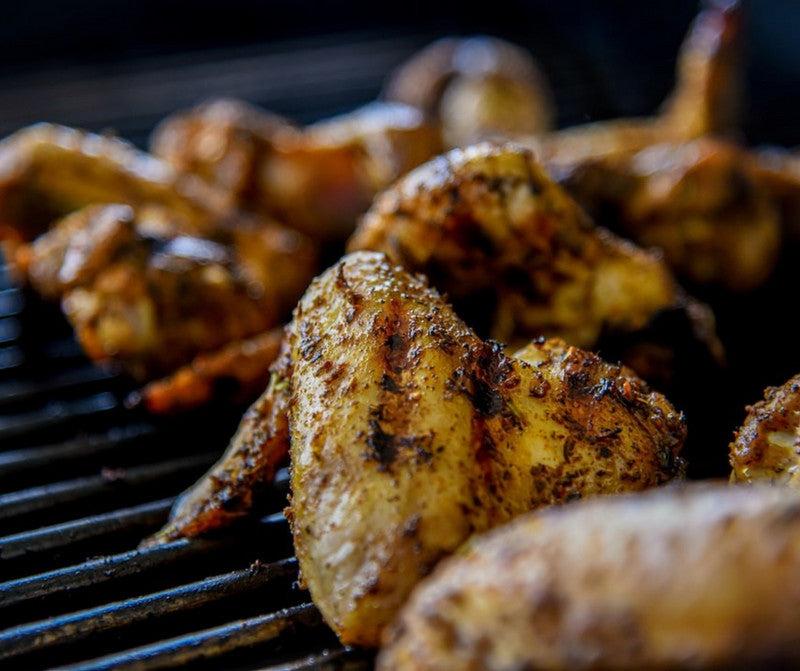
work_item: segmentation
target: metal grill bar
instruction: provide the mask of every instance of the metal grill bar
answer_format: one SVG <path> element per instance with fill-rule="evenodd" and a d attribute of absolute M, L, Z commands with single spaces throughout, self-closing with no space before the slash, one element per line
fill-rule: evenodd
<path fill-rule="evenodd" d="M 49 403 L 41 409 L 2 418 L 0 425 L 0 444 L 22 437 L 31 438 L 53 428 L 78 423 L 81 419 L 96 418 L 118 408 L 119 404 L 115 396 L 109 392 L 103 392 L 91 396 L 74 400 Z"/>
<path fill-rule="evenodd" d="M 310 630 L 323 624 L 319 613 L 313 604 L 307 603 L 262 616 L 234 622 L 229 624 L 127 651 L 121 654 L 111 655 L 102 658 L 63 667 L 59 667 L 58 671 L 113 671 L 173 668 L 201 659 L 210 660 L 236 649 L 266 643 L 299 630 Z"/>
<path fill-rule="evenodd" d="M 76 641 L 92 634 L 106 631 L 150 618 L 156 618 L 171 613 L 188 610 L 226 599 L 234 595 L 262 588 L 278 578 L 297 576 L 297 561 L 292 558 L 269 564 L 237 571 L 148 595 L 30 624 L 0 633 L 0 659 L 23 655 L 34 650 L 38 651 L 68 641 Z"/>
<path fill-rule="evenodd" d="M 205 453 L 200 455 L 136 467 L 112 471 L 108 474 L 104 474 L 36 487 L 0 496 L 0 520 L 7 519 L 64 504 L 118 490 L 121 485 L 133 487 L 147 485 L 176 474 L 199 470 L 212 464 L 219 455 L 215 453 Z"/>
<path fill-rule="evenodd" d="M 0 407 L 18 403 L 27 402 L 63 391 L 80 387 L 83 394 L 98 387 L 108 388 L 109 383 L 113 380 L 115 376 L 94 365 L 88 364 L 82 367 L 70 369 L 62 373 L 54 375 L 43 381 L 37 381 L 31 380 L 7 382 L 0 385 Z"/>
<path fill-rule="evenodd" d="M 0 316 L 9 316 L 19 314 L 22 310 L 25 304 L 21 291 L 15 287 L 0 289 Z"/>
<path fill-rule="evenodd" d="M 89 561 L 81 564 L 11 581 L 0 583 L 0 608 L 10 607 L 28 601 L 67 591 L 74 591 L 87 586 L 94 586 L 110 580 L 135 575 L 141 575 L 150 570 L 174 564 L 188 558 L 207 555 L 232 545 L 233 541 L 229 537 L 223 539 L 190 541 L 183 539 L 155 547 L 122 553 Z"/>
<path fill-rule="evenodd" d="M 67 546 L 82 540 L 97 539 L 115 532 L 140 528 L 154 528 L 165 521 L 174 499 L 168 498 L 77 520 L 0 538 L 0 560 L 7 560 L 44 552 Z"/>
<path fill-rule="evenodd" d="M 331 650 L 325 650 L 318 654 L 311 655 L 292 662 L 261 668 L 257 671 L 304 671 L 310 669 L 317 671 L 334 671 L 344 669 L 353 670 L 371 668 L 374 653 L 367 651 L 348 648 L 340 648 Z"/>
<path fill-rule="evenodd" d="M 89 436 L 62 443 L 28 448 L 0 453 L 0 477 L 9 476 L 19 472 L 35 470 L 46 466 L 51 468 L 67 462 L 92 456 L 99 456 L 115 450 L 129 446 L 132 442 L 148 437 L 155 437 L 158 433 L 157 428 L 151 424 L 137 423 L 116 428 L 105 434 Z"/>

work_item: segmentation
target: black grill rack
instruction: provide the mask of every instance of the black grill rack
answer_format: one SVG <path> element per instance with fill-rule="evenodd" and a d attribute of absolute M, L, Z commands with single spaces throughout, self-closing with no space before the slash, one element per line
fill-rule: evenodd
<path fill-rule="evenodd" d="M 173 499 L 215 461 L 233 432 L 243 409 L 223 409 L 164 420 L 125 407 L 124 400 L 133 387 L 128 379 L 100 370 L 84 358 L 59 310 L 13 286 L 3 272 L 0 282 L 0 667 L 31 669 L 265 669 L 372 668 L 372 653 L 343 648 L 323 622 L 306 593 L 297 587 L 297 565 L 283 508 L 288 487 L 286 471 L 279 474 L 269 515 L 236 532 L 137 551 L 138 541 L 164 524 Z M 435 35 L 406 35 L 341 35 L 334 39 L 249 47 L 221 53 L 182 55 L 114 67 L 21 75 L 0 85 L 0 136 L 36 120 L 58 121 L 96 130 L 109 127 L 142 146 L 154 124 L 168 113 L 212 95 L 236 95 L 306 122 L 365 103 L 376 96 L 385 74 Z M 618 102 L 613 113 L 647 113 L 669 86 L 681 30 L 671 35 L 653 33 L 653 42 L 663 40 L 662 61 L 631 65 L 626 78 L 611 78 L 599 53 L 595 79 L 586 76 L 590 59 L 556 51 L 539 54 L 553 83 L 563 123 L 585 121 L 597 100 L 619 99 L 620 90 L 650 92 L 633 106 Z M 738 302 L 719 322 L 728 335 L 741 333 L 740 312 L 781 306 L 780 299 L 755 296 L 744 307 Z M 782 382 L 772 375 L 782 364 L 753 366 L 755 381 L 741 397 L 753 401 L 766 381 Z M 739 337 L 738 360 L 747 362 L 751 349 L 748 336 L 759 331 L 754 324 Z M 789 269 L 779 282 L 795 277 Z"/>

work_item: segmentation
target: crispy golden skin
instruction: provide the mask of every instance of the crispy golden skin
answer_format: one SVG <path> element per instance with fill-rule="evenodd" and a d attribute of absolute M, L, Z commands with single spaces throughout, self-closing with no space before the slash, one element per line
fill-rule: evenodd
<path fill-rule="evenodd" d="M 800 627 L 800 497 L 786 488 L 750 488 L 700 483 L 684 487 L 669 487 L 634 495 L 595 498 L 530 514 L 470 542 L 459 555 L 443 562 L 429 579 L 419 586 L 389 631 L 376 667 L 380 671 L 459 669 L 608 669 L 781 668 L 779 661 L 798 660 L 797 638 Z"/>
<path fill-rule="evenodd" d="M 446 147 L 453 148 L 496 137 L 505 138 L 545 132 L 553 128 L 555 116 L 554 105 L 546 79 L 528 52 L 506 41 L 486 36 L 476 36 L 462 39 L 446 38 L 436 41 L 410 58 L 388 78 L 382 96 L 387 99 L 412 105 L 440 124 Z"/>
<path fill-rule="evenodd" d="M 664 262 L 656 255 L 645 252 L 601 229 L 596 229 L 575 202 L 546 175 L 531 153 L 515 145 L 480 144 L 463 150 L 454 150 L 416 169 L 378 197 L 347 245 L 349 250 L 368 249 L 382 252 L 411 271 L 424 273 L 439 290 L 447 293 L 457 307 L 472 315 L 477 311 L 490 336 L 503 342 L 525 341 L 540 335 L 559 337 L 576 346 L 592 348 L 603 332 L 630 332 L 641 328 L 659 311 L 675 305 L 681 294 Z"/>
<path fill-rule="evenodd" d="M 572 167 L 555 171 L 560 182 L 591 215 L 604 217 L 602 222 L 645 247 L 657 247 L 664 251 L 665 259 L 679 275 L 697 284 L 718 284 L 735 291 L 751 291 L 764 283 L 777 263 L 782 237 L 780 217 L 770 190 L 762 182 L 749 154 L 735 145 L 709 138 L 703 138 L 686 143 L 667 143 L 652 145 L 642 151 L 584 161 Z"/>
<path fill-rule="evenodd" d="M 254 412 L 274 420 L 274 407 L 287 407 L 292 459 L 290 518 L 302 575 L 324 617 L 346 644 L 377 645 L 380 633 L 416 583 L 443 556 L 454 551 L 472 533 L 492 527 L 534 507 L 600 493 L 643 489 L 667 481 L 681 469 L 677 455 L 686 434 L 682 418 L 667 401 L 626 370 L 560 342 L 534 343 L 514 357 L 506 356 L 498 345 L 478 339 L 427 284 L 391 264 L 383 255 L 362 252 L 348 256 L 315 280 L 299 304 L 284 347 L 289 357 L 288 376 L 285 357 L 263 399 L 249 415 L 223 461 L 180 503 L 160 540 L 216 526 L 253 503 L 253 485 L 270 476 L 281 433 L 265 423 L 256 442 L 248 425 Z M 262 444 L 263 456 L 253 455 L 253 444 Z"/>
<path fill-rule="evenodd" d="M 217 100 L 169 117 L 155 130 L 151 143 L 152 151 L 180 171 L 201 175 L 227 192 L 240 207 L 270 215 L 319 239 L 328 240 L 343 239 L 353 230 L 357 216 L 365 211 L 374 195 L 399 176 L 440 151 L 441 143 L 438 132 L 417 110 L 398 104 L 373 104 L 301 129 L 280 118 L 239 101 Z"/>
<path fill-rule="evenodd" d="M 153 206 L 136 212 L 127 205 L 91 206 L 71 215 L 27 248 L 25 266 L 34 289 L 52 297 L 62 296 L 62 306 L 88 356 L 97 361 L 121 366 L 137 379 L 144 380 L 173 371 L 197 355 L 271 329 L 285 319 L 317 269 L 315 248 L 296 231 L 261 221 L 217 232 L 214 240 L 184 235 L 170 212 Z"/>
<path fill-rule="evenodd" d="M 192 176 L 179 174 L 165 163 L 116 138 L 87 133 L 63 126 L 42 123 L 23 129 L 0 142 L 0 239 L 10 240 L 12 244 L 31 240 L 47 230 L 52 222 L 87 205 L 102 203 L 123 203 L 135 206 L 154 204 L 167 208 L 184 219 L 187 226 L 199 234 L 212 232 L 231 205 L 225 193 Z"/>
<path fill-rule="evenodd" d="M 770 387 L 766 389 L 764 399 L 747 408 L 747 416 L 730 446 L 731 480 L 735 482 L 754 482 L 762 480 L 788 484 L 794 487 L 800 486 L 800 375 L 796 375 L 780 387 Z"/>

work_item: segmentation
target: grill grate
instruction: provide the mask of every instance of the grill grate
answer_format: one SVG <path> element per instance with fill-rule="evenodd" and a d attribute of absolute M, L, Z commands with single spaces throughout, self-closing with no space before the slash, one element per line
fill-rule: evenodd
<path fill-rule="evenodd" d="M 281 513 L 288 487 L 286 471 L 279 474 L 269 516 L 249 524 L 245 531 L 135 551 L 140 539 L 162 526 L 175 497 L 217 458 L 241 417 L 241 408 L 161 420 L 123 405 L 132 385 L 125 378 L 99 370 L 84 358 L 59 310 L 12 286 L 0 267 L 0 664 L 1 668 L 124 669 L 168 668 L 249 670 L 360 669 L 372 667 L 371 653 L 343 648 L 320 619 L 307 594 L 296 587 L 297 567 L 288 526 Z M 0 135 L 41 118 L 96 129 L 111 126 L 141 145 L 155 122 L 169 112 L 213 94 L 238 95 L 306 122 L 373 99 L 386 72 L 430 40 L 428 35 L 341 37 L 338 44 L 298 43 L 275 49 L 262 45 L 231 52 L 147 61 L 99 73 L 93 70 L 20 76 L 0 88 Z M 629 108 L 617 99 L 615 113 L 642 112 L 655 103 L 671 81 L 675 47 L 683 26 L 673 35 L 654 33 L 665 45 L 663 62 L 621 70 L 614 82 L 585 76 L 587 64 L 605 62 L 602 53 L 590 59 L 556 51 L 539 54 L 551 76 L 564 122 L 578 122 L 597 115 L 597 100 L 608 100 L 608 92 L 648 91 L 653 95 Z M 763 293 L 718 314 L 733 360 L 749 362 L 752 331 L 743 331 L 740 313 L 780 304 L 779 297 Z M 734 413 L 787 366 L 762 353 L 756 383 L 744 389 Z M 779 276 L 776 287 L 795 277 L 793 266 L 788 277 Z"/>
<path fill-rule="evenodd" d="M 221 410 L 209 422 L 195 416 L 164 420 L 124 407 L 123 400 L 132 389 L 127 379 L 98 369 L 83 358 L 57 311 L 17 288 L 0 286 L 0 398 L 0 580 L 0 655 L 2 668 L 147 669 L 171 667 L 253 669 L 269 664 L 285 669 L 370 667 L 370 655 L 342 648 L 324 624 L 307 594 L 296 586 L 297 566 L 286 521 L 281 512 L 288 489 L 288 472 L 280 472 L 274 488 L 273 514 L 251 524 L 248 533 L 172 543 L 159 547 L 133 551 L 140 539 L 162 526 L 175 497 L 211 465 L 232 432 L 242 409 Z M 56 338 L 45 342 L 38 332 L 44 325 Z"/>

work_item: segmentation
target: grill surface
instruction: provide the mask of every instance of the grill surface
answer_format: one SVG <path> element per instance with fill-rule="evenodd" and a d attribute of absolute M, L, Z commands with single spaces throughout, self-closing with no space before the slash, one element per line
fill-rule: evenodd
<path fill-rule="evenodd" d="M 287 490 L 287 473 L 278 476 L 270 514 L 238 532 L 136 552 L 138 541 L 164 524 L 172 501 L 218 457 L 241 416 L 241 407 L 164 420 L 124 407 L 123 400 L 132 389 L 128 380 L 95 368 L 82 355 L 58 310 L 10 285 L 3 272 L 0 284 L 0 577 L 0 660 L 1 668 L 136 669 L 172 668 L 251 669 L 370 668 L 371 654 L 342 648 L 324 624 L 306 593 L 296 586 L 297 568 L 287 524 L 281 513 Z M 47 76 L 27 75 L 0 89 L 0 135 L 36 120 L 52 120 L 97 129 L 110 126 L 141 145 L 155 122 L 169 112 L 212 94 L 237 95 L 307 121 L 372 100 L 385 73 L 432 37 L 417 34 L 410 36 L 349 35 L 332 42 L 310 42 L 149 61 L 107 72 L 76 70 Z M 653 106 L 670 82 L 679 33 L 662 36 L 664 61 L 628 70 L 627 86 L 601 67 L 598 81 L 569 66 L 583 61 L 573 53 L 561 60 L 557 52 L 541 54 L 556 91 L 563 123 L 581 121 L 594 100 L 625 99 L 624 91 L 650 92 L 605 112 L 643 113 Z M 748 360 L 755 323 L 743 332 L 738 315 L 745 310 L 780 306 L 780 297 L 767 290 L 720 312 L 720 327 L 729 344 L 732 363 Z M 754 401 L 764 384 L 783 382 L 778 372 L 800 363 L 797 353 L 787 365 L 777 345 L 752 375 L 731 385 L 737 400 L 725 399 L 733 428 L 746 400 Z M 788 270 L 775 281 L 781 284 L 795 275 Z"/>

